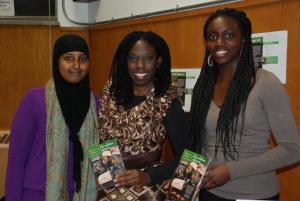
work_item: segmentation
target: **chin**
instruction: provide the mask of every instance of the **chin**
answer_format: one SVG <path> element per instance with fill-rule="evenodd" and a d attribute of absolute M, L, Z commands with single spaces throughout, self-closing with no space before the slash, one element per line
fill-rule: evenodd
<path fill-rule="evenodd" d="M 72 84 L 76 84 L 80 82 L 82 79 L 78 79 L 74 80 L 75 79 L 71 80 L 65 80 L 68 82 Z"/>
<path fill-rule="evenodd" d="M 134 82 L 134 85 L 137 86 L 142 87 L 147 85 L 147 82 L 143 82 L 139 81 L 141 82 Z"/>

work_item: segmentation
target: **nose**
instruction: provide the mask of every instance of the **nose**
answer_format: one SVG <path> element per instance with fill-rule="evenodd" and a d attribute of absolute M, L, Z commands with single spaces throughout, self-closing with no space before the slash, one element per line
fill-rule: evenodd
<path fill-rule="evenodd" d="M 217 44 L 220 46 L 224 45 L 224 38 L 223 37 L 219 37 L 217 40 Z"/>
<path fill-rule="evenodd" d="M 140 57 L 137 62 L 137 64 L 136 62 L 137 67 L 143 67 L 145 63 L 143 58 L 141 57 Z"/>
<path fill-rule="evenodd" d="M 80 65 L 80 61 L 76 60 L 75 60 L 74 64 L 74 68 L 77 69 L 79 69 Z"/>

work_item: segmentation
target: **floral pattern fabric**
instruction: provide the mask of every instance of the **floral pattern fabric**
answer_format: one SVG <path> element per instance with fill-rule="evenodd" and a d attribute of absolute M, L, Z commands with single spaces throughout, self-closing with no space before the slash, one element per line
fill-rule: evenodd
<path fill-rule="evenodd" d="M 100 111 L 99 132 L 100 130 L 100 140 L 105 141 L 113 138 L 117 138 L 122 153 L 126 155 L 136 155 L 161 150 L 162 143 L 166 135 L 166 131 L 163 123 L 163 119 L 166 115 L 166 112 L 174 98 L 173 87 L 166 94 L 161 97 L 157 98 L 154 95 L 154 90 L 152 90 L 146 95 L 146 99 L 139 104 L 126 110 L 121 106 L 117 106 L 116 102 L 110 97 L 109 88 L 109 84 L 104 90 L 101 102 Z"/>

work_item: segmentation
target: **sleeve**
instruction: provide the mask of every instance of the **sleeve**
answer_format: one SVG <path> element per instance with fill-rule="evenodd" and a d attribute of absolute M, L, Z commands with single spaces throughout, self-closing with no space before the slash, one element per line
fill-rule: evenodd
<path fill-rule="evenodd" d="M 98 94 L 93 93 L 94 99 L 95 99 L 96 109 L 97 115 L 99 115 L 99 111 L 101 102 L 100 100 L 100 96 L 96 95 Z"/>
<path fill-rule="evenodd" d="M 151 182 L 153 184 L 160 183 L 167 179 L 171 177 L 179 161 L 182 152 L 185 146 L 185 141 L 188 128 L 186 119 L 181 105 L 178 99 L 174 99 L 170 107 L 167 111 L 166 117 L 164 119 L 164 124 L 166 128 L 168 136 L 170 139 L 174 154 L 175 154 L 175 158 L 162 166 L 151 168 L 146 171 L 150 174 Z"/>
<path fill-rule="evenodd" d="M 8 157 L 8 161 L 6 177 L 6 191 L 5 189 L 6 197 L 6 201 L 21 201 L 23 193 L 25 170 L 28 157 L 31 151 L 32 143 L 34 139 L 34 121 L 33 114 L 34 110 L 30 95 L 25 96 L 16 113 L 13 122 L 11 130 L 9 148 Z"/>
<path fill-rule="evenodd" d="M 269 74 L 267 78 L 264 82 L 259 98 L 262 104 L 269 123 L 270 130 L 275 138 L 276 146 L 270 149 L 266 152 L 258 156 L 240 161 L 235 161 L 228 164 L 230 175 L 232 180 L 242 177 L 273 171 L 290 165 L 299 162 L 300 158 L 300 138 L 291 108 L 288 95 L 286 93 L 281 83 L 275 75 Z"/>

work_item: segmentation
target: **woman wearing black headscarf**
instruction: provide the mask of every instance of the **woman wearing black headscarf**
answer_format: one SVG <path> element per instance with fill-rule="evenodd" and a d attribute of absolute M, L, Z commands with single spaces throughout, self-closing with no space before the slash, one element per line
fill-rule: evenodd
<path fill-rule="evenodd" d="M 31 90 L 24 98 L 17 112 L 12 126 L 8 162 L 6 181 L 6 201 L 13 201 L 86 201 L 95 200 L 96 195 L 95 182 L 92 171 L 88 161 L 87 152 L 88 147 L 97 143 L 97 114 L 96 109 L 99 105 L 99 100 L 90 91 L 88 71 L 89 69 L 89 51 L 86 41 L 78 35 L 67 34 L 57 39 L 54 46 L 52 63 L 53 73 L 53 79 L 49 80 L 45 86 Z"/>

